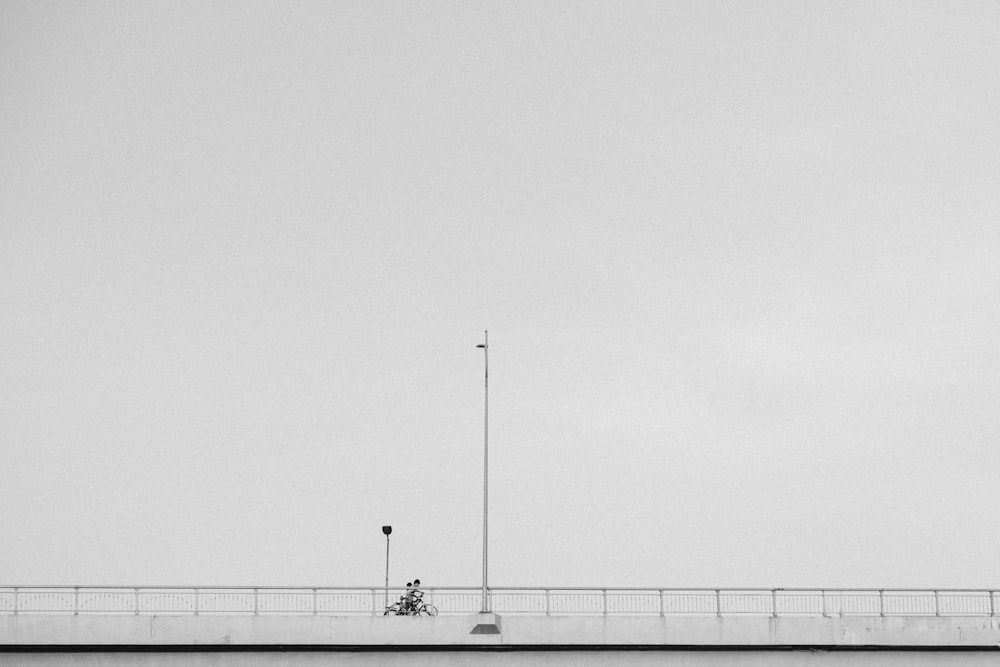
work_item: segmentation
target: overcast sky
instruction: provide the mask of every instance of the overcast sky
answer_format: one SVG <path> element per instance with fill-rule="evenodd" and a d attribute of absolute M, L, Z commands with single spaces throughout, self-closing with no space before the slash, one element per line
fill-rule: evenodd
<path fill-rule="evenodd" d="M 478 586 L 481 574 L 483 330 L 490 329 L 490 583 L 495 585 L 1000 587 L 1000 4 L 993 2 L 53 2 L 0 0 L 0 584 L 380 585 L 385 573 L 383 523 L 394 525 L 390 580 Z"/>

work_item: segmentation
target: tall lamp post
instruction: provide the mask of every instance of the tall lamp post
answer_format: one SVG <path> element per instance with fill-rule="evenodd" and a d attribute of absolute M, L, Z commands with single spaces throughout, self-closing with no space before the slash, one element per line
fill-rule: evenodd
<path fill-rule="evenodd" d="M 388 608 L 388 584 L 389 562 L 389 536 L 392 531 L 391 525 L 382 525 L 382 531 L 386 538 L 386 563 L 385 586 L 385 595 L 384 606 Z"/>
<path fill-rule="evenodd" d="M 484 333 L 484 343 L 476 346 L 484 350 L 484 471 L 483 514 L 483 566 L 482 589 L 482 613 L 490 613 L 490 604 L 487 585 L 488 559 L 488 436 L 488 329 Z"/>

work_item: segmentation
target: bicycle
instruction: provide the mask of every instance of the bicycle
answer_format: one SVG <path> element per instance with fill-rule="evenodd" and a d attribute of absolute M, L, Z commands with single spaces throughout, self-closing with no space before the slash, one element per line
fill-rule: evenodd
<path fill-rule="evenodd" d="M 400 600 L 385 608 L 384 616 L 394 615 L 417 616 L 423 615 L 430 616 L 438 616 L 438 609 L 433 604 L 427 603 L 422 600 L 422 591 L 415 591 L 412 596 L 412 602 L 408 602 L 404 595 Z"/>

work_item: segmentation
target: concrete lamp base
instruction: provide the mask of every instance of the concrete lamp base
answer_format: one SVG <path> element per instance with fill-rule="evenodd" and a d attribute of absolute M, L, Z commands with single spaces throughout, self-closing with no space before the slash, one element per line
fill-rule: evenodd
<path fill-rule="evenodd" d="M 500 618 L 496 613 L 481 612 L 476 615 L 476 624 L 470 633 L 473 635 L 500 635 Z"/>

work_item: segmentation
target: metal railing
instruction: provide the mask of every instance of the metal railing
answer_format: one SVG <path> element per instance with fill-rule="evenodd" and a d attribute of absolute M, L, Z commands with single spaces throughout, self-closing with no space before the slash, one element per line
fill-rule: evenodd
<path fill-rule="evenodd" d="M 770 616 L 774 617 L 805 616 L 969 616 L 992 617 L 1000 615 L 1000 591 L 984 589 L 749 589 L 723 588 L 695 589 L 659 588 L 511 588 L 490 588 L 490 608 L 498 614 L 519 615 Z M 0 586 L 0 615 L 34 614 L 79 615 L 382 615 L 386 592 L 391 602 L 403 595 L 405 589 L 374 587 L 88 586 Z M 472 614 L 482 609 L 482 589 L 475 587 L 424 588 L 424 599 L 437 607 L 441 614 Z"/>

